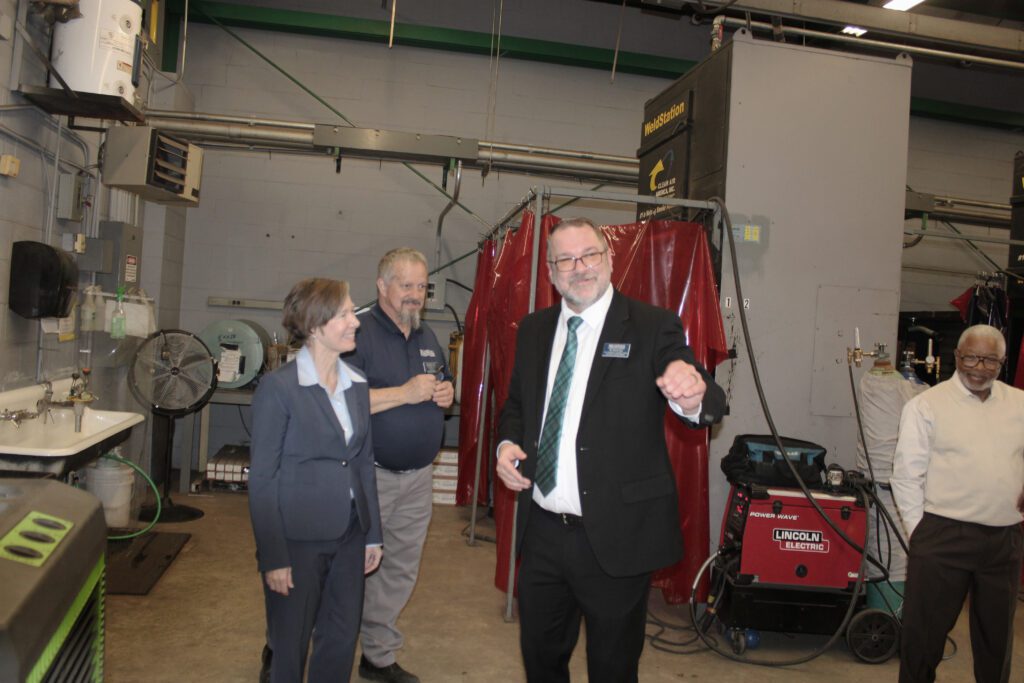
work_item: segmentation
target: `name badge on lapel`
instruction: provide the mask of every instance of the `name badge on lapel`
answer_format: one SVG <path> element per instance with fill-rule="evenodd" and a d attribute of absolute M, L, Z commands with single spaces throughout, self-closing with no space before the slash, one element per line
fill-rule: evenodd
<path fill-rule="evenodd" d="M 602 350 L 602 357 L 607 358 L 620 358 L 625 359 L 630 356 L 631 343 L 604 343 Z"/>

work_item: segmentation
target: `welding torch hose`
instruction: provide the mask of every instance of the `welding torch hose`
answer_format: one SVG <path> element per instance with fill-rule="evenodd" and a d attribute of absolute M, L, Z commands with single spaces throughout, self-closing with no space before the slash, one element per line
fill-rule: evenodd
<path fill-rule="evenodd" d="M 697 634 L 709 649 L 726 658 L 737 662 L 766 667 L 782 667 L 802 664 L 817 658 L 831 648 L 845 632 L 856 610 L 866 571 L 866 554 L 862 554 L 860 569 L 853 589 L 850 596 L 850 601 L 841 623 L 826 643 L 808 654 L 791 660 L 761 660 L 746 658 L 720 648 L 705 632 L 701 627 L 696 612 L 696 595 L 705 572 L 722 553 L 721 548 L 706 560 L 698 571 L 692 586 L 689 603 L 691 620 Z"/>

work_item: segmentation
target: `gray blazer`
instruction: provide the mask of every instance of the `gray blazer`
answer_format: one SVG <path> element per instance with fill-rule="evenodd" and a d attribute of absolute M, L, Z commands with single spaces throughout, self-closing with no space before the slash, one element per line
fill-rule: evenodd
<path fill-rule="evenodd" d="M 262 378 L 252 402 L 253 427 L 249 481 L 249 505 L 257 548 L 258 567 L 261 572 L 291 566 L 286 541 L 326 541 L 340 538 L 347 531 L 354 511 L 368 544 L 382 544 L 382 536 L 370 429 L 368 384 L 356 381 L 344 393 L 355 433 L 347 445 L 343 430 L 324 390 L 317 385 L 303 387 L 299 384 L 297 368 L 294 361 Z"/>

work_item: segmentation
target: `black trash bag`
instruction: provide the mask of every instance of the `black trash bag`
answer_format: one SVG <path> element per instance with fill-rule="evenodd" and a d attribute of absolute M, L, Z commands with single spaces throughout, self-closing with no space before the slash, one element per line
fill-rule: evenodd
<path fill-rule="evenodd" d="M 789 487 L 798 487 L 791 470 L 783 460 L 772 435 L 754 435 L 746 434 L 736 436 L 728 454 L 721 459 L 721 469 L 731 484 Z M 787 454 L 805 485 L 812 489 L 823 489 L 826 449 L 816 443 L 785 437 L 781 437 Z"/>

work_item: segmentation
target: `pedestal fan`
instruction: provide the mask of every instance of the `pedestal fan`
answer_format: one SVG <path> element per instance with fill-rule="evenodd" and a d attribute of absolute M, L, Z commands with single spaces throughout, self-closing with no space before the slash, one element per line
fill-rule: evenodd
<path fill-rule="evenodd" d="M 129 387 L 136 399 L 148 406 L 153 414 L 168 417 L 168 431 L 165 448 L 166 462 L 160 521 L 167 522 L 189 521 L 203 516 L 202 510 L 184 505 L 176 505 L 169 499 L 174 431 L 177 418 L 195 412 L 206 405 L 217 386 L 217 373 L 216 362 L 206 345 L 195 335 L 183 330 L 168 329 L 155 332 L 141 343 L 129 368 Z M 190 459 L 187 455 L 183 459 L 181 476 L 189 477 Z M 144 509 L 141 518 L 151 520 L 155 515 L 155 509 Z M 190 452 L 191 444 L 185 444 L 185 452 Z"/>

